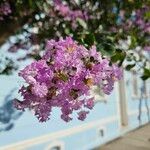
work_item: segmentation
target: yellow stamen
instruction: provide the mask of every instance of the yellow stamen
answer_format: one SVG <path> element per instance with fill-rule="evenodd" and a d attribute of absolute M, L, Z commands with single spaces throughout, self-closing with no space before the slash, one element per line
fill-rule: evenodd
<path fill-rule="evenodd" d="M 86 80 L 84 81 L 86 85 L 90 86 L 89 87 L 93 85 L 93 79 L 91 78 L 86 78 L 88 79 L 84 79 Z"/>

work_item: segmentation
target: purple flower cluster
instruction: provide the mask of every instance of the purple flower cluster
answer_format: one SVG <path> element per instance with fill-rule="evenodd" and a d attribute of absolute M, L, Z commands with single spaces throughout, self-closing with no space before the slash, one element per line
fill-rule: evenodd
<path fill-rule="evenodd" d="M 65 39 L 60 39 L 59 41 L 51 40 L 47 42 L 46 51 L 41 60 L 33 62 L 33 63 L 23 69 L 19 74 L 26 81 L 27 85 L 22 87 L 19 91 L 23 97 L 23 101 L 15 100 L 14 103 L 16 108 L 22 110 L 28 108 L 34 112 L 34 113 L 41 122 L 48 120 L 53 107 L 59 107 L 62 113 L 61 118 L 67 122 L 72 120 L 71 115 L 74 111 L 77 111 L 78 119 L 80 120 L 84 120 L 89 112 L 89 110 L 93 108 L 94 104 L 94 96 L 90 95 L 90 91 L 91 87 L 96 85 L 100 85 L 104 93 L 110 94 L 114 86 L 114 82 L 122 77 L 122 70 L 115 65 L 110 66 L 108 58 L 103 59 L 100 53 L 96 51 L 96 47 L 92 46 L 89 51 L 83 46 L 74 41 L 70 36 Z"/>
<path fill-rule="evenodd" d="M 140 34 L 145 36 L 143 37 L 146 39 L 146 43 L 144 45 L 144 50 L 148 52 L 150 51 L 150 35 L 149 37 L 150 31 L 150 23 L 148 13 L 150 12 L 150 8 L 149 6 L 145 6 L 140 9 L 136 10 L 135 21 L 134 20 L 136 27 L 137 25 L 140 31 Z"/>
<path fill-rule="evenodd" d="M 12 11 L 10 7 L 10 4 L 7 2 L 5 2 L 1 4 L 0 7 L 0 20 L 1 20 L 5 19 L 2 17 L 7 16 L 12 12 Z"/>
<path fill-rule="evenodd" d="M 86 11 L 76 10 L 72 10 L 67 4 L 63 4 L 62 2 L 58 0 L 54 0 L 55 10 L 56 11 L 58 12 L 60 16 L 64 17 L 64 20 L 69 21 L 71 21 L 72 27 L 74 28 L 78 27 L 77 26 L 76 22 L 78 18 L 85 20 L 88 19 L 88 16 Z"/>
<path fill-rule="evenodd" d="M 135 27 L 139 29 L 140 33 L 139 31 L 140 34 L 146 33 L 149 34 L 150 32 L 150 23 L 149 18 L 148 14 L 149 16 L 150 7 L 145 5 L 139 9 L 135 9 L 129 16 L 131 17 L 126 18 L 126 13 L 127 13 L 124 9 L 120 10 L 117 21 L 118 24 L 117 25 L 126 31 L 131 31 L 129 30 L 135 28 Z M 114 32 L 118 32 L 118 27 L 113 26 L 109 29 Z"/>
<path fill-rule="evenodd" d="M 150 52 L 150 46 L 145 46 L 144 49 L 145 51 Z"/>
<path fill-rule="evenodd" d="M 143 32 L 150 33 L 150 21 L 149 21 L 147 16 L 146 18 L 146 12 L 147 14 L 150 10 L 150 7 L 146 6 L 143 7 L 143 8 L 136 10 L 135 15 L 136 13 L 135 18 L 136 16 L 134 23 L 135 21 L 135 25 L 139 27 L 142 31 Z"/>

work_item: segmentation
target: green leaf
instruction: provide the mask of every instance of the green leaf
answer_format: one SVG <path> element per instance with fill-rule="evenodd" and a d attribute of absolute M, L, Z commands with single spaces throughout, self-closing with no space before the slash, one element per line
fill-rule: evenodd
<path fill-rule="evenodd" d="M 135 67 L 136 64 L 130 64 L 126 66 L 126 70 L 129 71 L 134 67 Z"/>
<path fill-rule="evenodd" d="M 144 68 L 144 72 L 142 77 L 141 75 L 142 80 L 146 80 L 150 78 L 150 69 Z"/>
<path fill-rule="evenodd" d="M 85 29 L 87 28 L 87 24 L 86 23 L 83 19 L 79 18 L 77 18 L 77 22 Z"/>
<path fill-rule="evenodd" d="M 30 8 L 31 7 L 32 9 L 33 4 L 32 0 L 28 0 Z"/>
<path fill-rule="evenodd" d="M 86 34 L 84 40 L 83 38 L 83 42 L 89 46 L 92 46 L 95 42 L 95 38 L 94 34 L 90 33 L 88 34 Z"/>
<path fill-rule="evenodd" d="M 150 19 L 150 11 L 147 11 L 145 14 L 145 18 L 148 19 Z"/>
<path fill-rule="evenodd" d="M 150 69 L 144 68 L 144 74 L 146 75 L 150 75 Z"/>
<path fill-rule="evenodd" d="M 101 43 L 103 44 L 98 44 L 97 47 L 98 52 L 99 51 L 104 55 L 109 56 L 113 56 L 114 55 L 116 50 L 114 45 L 110 43 Z"/>
<path fill-rule="evenodd" d="M 129 47 L 129 49 L 133 49 L 134 48 L 137 46 L 137 39 L 133 34 L 131 37 L 131 43 Z"/>
<path fill-rule="evenodd" d="M 150 76 L 142 75 L 144 76 L 141 76 L 142 81 L 143 80 L 148 80 L 146 79 L 150 78 Z"/>
<path fill-rule="evenodd" d="M 126 53 L 123 51 L 119 49 L 120 50 L 116 50 L 115 56 L 114 54 L 111 58 L 111 62 L 113 63 L 117 63 L 118 61 L 118 65 L 121 66 L 124 61 L 126 57 Z"/>

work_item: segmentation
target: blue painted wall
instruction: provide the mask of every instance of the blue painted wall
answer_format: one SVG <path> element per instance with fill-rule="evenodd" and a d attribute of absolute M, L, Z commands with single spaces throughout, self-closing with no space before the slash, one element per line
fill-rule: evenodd
<path fill-rule="evenodd" d="M 0 76 L 0 108 L 1 106 L 0 115 L 0 128 L 3 130 L 0 130 L 0 149 L 8 149 L 12 150 L 16 146 L 19 150 L 19 146 L 24 144 L 25 149 L 30 150 L 46 150 L 46 148 L 55 142 L 59 144 L 59 142 L 63 143 L 64 150 L 87 150 L 98 146 L 106 142 L 115 138 L 128 131 L 148 122 L 148 118 L 147 111 L 144 104 L 144 99 L 142 102 L 142 107 L 143 111 L 141 117 L 141 124 L 139 124 L 138 116 L 139 114 L 139 99 L 133 99 L 132 94 L 133 87 L 131 83 L 131 73 L 125 72 L 125 84 L 127 105 L 128 125 L 122 129 L 120 118 L 119 107 L 118 90 L 117 85 L 111 95 L 107 99 L 106 103 L 102 101 L 97 102 L 94 108 L 90 113 L 87 118 L 84 122 L 79 121 L 74 118 L 72 122 L 68 123 L 63 122 L 59 117 L 60 111 L 57 109 L 54 110 L 52 115 L 51 120 L 45 123 L 39 123 L 37 119 L 33 116 L 31 112 L 27 111 L 22 114 L 18 111 L 14 110 L 8 114 L 8 109 L 4 109 L 4 105 L 6 108 L 6 102 L 9 101 L 15 97 L 19 97 L 17 90 L 23 81 L 18 78 L 16 74 L 11 76 Z M 2 119 L 2 114 L 5 114 L 7 119 L 5 122 L 3 117 Z M 147 101 L 150 109 L 150 96 Z M 139 80 L 139 89 L 142 84 Z M 40 142 L 36 139 L 39 138 Z M 14 91 L 11 90 L 14 89 Z"/>

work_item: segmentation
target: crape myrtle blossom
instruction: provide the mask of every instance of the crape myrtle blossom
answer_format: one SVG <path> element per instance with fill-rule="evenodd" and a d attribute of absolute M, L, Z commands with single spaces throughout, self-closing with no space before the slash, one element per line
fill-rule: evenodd
<path fill-rule="evenodd" d="M 3 2 L 5 3 L 0 4 L 0 20 L 3 20 L 5 15 L 6 16 L 7 16 L 12 13 L 12 11 L 10 7 L 10 4 L 7 2 Z"/>
<path fill-rule="evenodd" d="M 52 40 L 48 41 L 46 47 L 46 51 L 41 60 L 34 62 L 20 71 L 19 75 L 26 81 L 27 85 L 22 87 L 19 91 L 23 97 L 23 101 L 15 100 L 14 103 L 15 107 L 21 110 L 28 108 L 34 112 L 34 113 L 41 122 L 48 120 L 50 116 L 52 108 L 56 107 L 60 108 L 61 112 L 61 119 L 67 122 L 72 120 L 71 114 L 76 111 L 79 120 L 84 120 L 89 112 L 94 106 L 94 97 L 90 93 L 92 86 L 101 85 L 101 89 L 105 94 L 110 94 L 114 86 L 114 82 L 122 77 L 122 70 L 115 65 L 110 66 L 108 59 L 102 57 L 100 53 L 96 51 L 96 47 L 92 46 L 88 51 L 84 46 L 80 45 L 70 37 L 65 38 L 67 39 L 61 39 L 58 41 Z"/>
<path fill-rule="evenodd" d="M 136 27 L 140 32 L 139 32 L 140 34 L 147 33 L 149 34 L 150 32 L 150 24 L 148 14 L 150 10 L 150 7 L 145 5 L 143 6 L 142 7 L 138 9 L 134 9 L 130 15 L 130 17 L 126 18 L 126 13 L 128 13 L 124 10 L 120 10 L 119 15 L 118 13 L 117 22 L 116 20 L 117 25 L 116 27 L 114 26 L 111 27 L 111 31 L 118 32 L 118 27 L 119 27 L 124 30 L 127 31 Z M 115 11 L 114 13 L 116 13 Z"/>
<path fill-rule="evenodd" d="M 150 52 L 150 46 L 145 46 L 144 49 L 145 51 Z"/>
<path fill-rule="evenodd" d="M 81 10 L 77 9 L 73 10 L 68 6 L 70 5 L 64 4 L 63 3 L 63 2 L 58 0 L 54 0 L 54 9 L 57 13 L 58 12 L 59 15 L 63 17 L 65 21 L 70 21 L 73 29 L 76 29 L 77 25 L 77 19 L 80 19 L 87 20 L 89 17 L 86 11 Z"/>
<path fill-rule="evenodd" d="M 136 13 L 135 17 L 136 17 L 135 21 L 135 25 L 136 25 L 144 32 L 150 33 L 150 21 L 149 23 L 148 18 L 146 12 L 147 14 L 150 10 L 150 7 L 146 6 L 145 6 L 140 9 L 136 10 L 136 11 L 135 15 Z"/>

